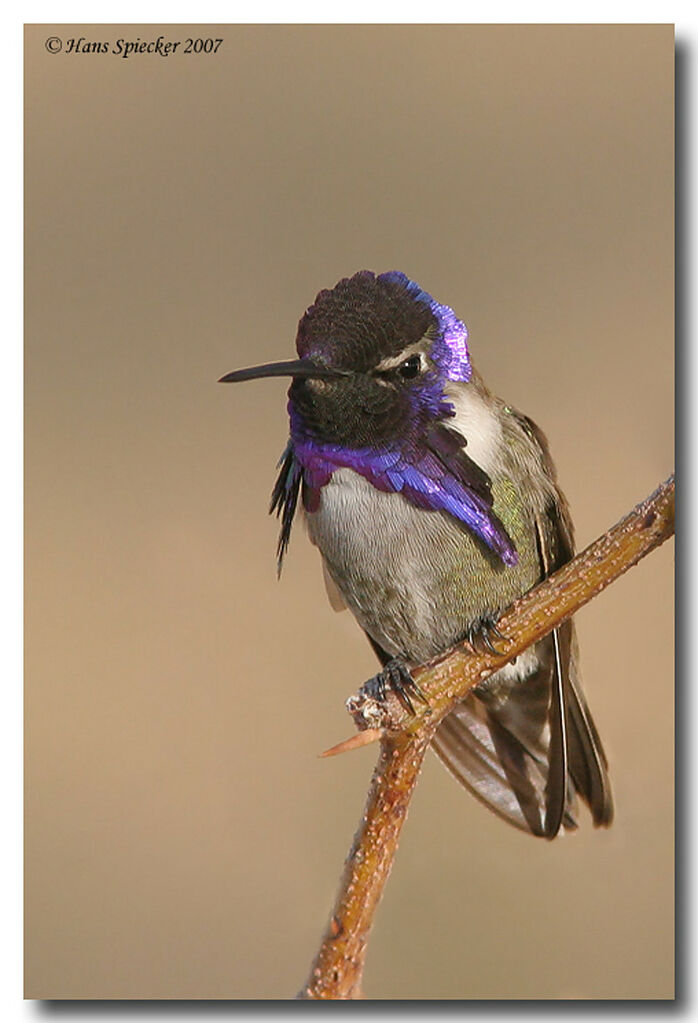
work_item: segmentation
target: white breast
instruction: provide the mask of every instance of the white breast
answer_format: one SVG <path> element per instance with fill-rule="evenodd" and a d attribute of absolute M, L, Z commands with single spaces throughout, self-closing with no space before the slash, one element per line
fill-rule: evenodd
<path fill-rule="evenodd" d="M 463 605 L 466 595 L 453 562 L 474 545 L 470 537 L 445 514 L 424 512 L 414 507 L 399 494 L 379 491 L 352 469 L 336 470 L 330 482 L 323 487 L 318 511 L 306 516 L 310 538 L 320 549 L 328 572 L 346 604 L 362 626 L 388 653 L 405 655 L 418 664 L 443 649 L 464 629 L 467 618 Z"/>

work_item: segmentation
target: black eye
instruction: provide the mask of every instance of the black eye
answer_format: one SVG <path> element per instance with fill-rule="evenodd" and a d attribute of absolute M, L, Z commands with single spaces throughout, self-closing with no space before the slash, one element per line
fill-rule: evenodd
<path fill-rule="evenodd" d="M 418 353 L 405 360 L 398 368 L 398 373 L 405 379 L 412 379 L 418 376 L 421 370 L 421 356 Z"/>

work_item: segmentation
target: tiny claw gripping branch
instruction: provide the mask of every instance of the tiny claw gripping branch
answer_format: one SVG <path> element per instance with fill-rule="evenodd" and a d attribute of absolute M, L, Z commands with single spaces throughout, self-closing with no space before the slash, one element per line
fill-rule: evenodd
<path fill-rule="evenodd" d="M 428 708 L 429 701 L 406 666 L 399 659 L 392 659 L 386 663 L 382 671 L 364 684 L 356 695 L 349 698 L 346 703 L 347 708 L 354 717 L 358 727 L 390 727 L 391 715 L 388 700 L 391 695 L 397 699 L 407 713 L 414 716 L 416 712 L 414 700 Z"/>
<path fill-rule="evenodd" d="M 504 655 L 507 651 L 497 649 L 496 645 L 491 641 L 493 636 L 498 639 L 503 643 L 508 643 L 509 638 L 502 633 L 498 627 L 496 618 L 492 617 L 482 619 L 478 625 L 470 628 L 467 637 L 467 642 L 474 652 L 483 649 L 495 655 Z"/>

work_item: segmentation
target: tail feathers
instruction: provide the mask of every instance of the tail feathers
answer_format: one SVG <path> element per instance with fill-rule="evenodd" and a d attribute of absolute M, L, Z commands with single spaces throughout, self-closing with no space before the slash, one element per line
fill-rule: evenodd
<path fill-rule="evenodd" d="M 544 833 L 546 838 L 552 838 L 556 836 L 562 824 L 569 785 L 568 780 L 569 767 L 568 756 L 568 730 L 566 708 L 566 674 L 563 666 L 561 646 L 562 640 L 556 629 L 551 636 L 552 657 L 550 667 L 549 744 L 547 760 L 548 770 L 545 788 L 545 802 Z"/>
<path fill-rule="evenodd" d="M 554 838 L 561 827 L 570 830 L 577 826 L 577 794 L 589 805 L 595 825 L 607 826 L 612 821 L 612 803 L 603 750 L 576 677 L 576 655 L 571 624 L 566 625 L 557 636 L 549 637 L 538 645 L 539 667 L 524 680 L 508 679 L 500 673 L 467 696 L 441 724 L 431 745 L 454 776 L 489 808 L 515 826 L 536 836 Z"/>
<path fill-rule="evenodd" d="M 433 748 L 458 781 L 489 808 L 518 828 L 539 835 L 543 834 L 539 805 L 539 792 L 543 782 L 542 772 L 536 761 L 528 756 L 523 747 L 492 717 L 484 706 L 473 698 L 467 698 L 442 723 L 432 743 Z"/>
<path fill-rule="evenodd" d="M 543 764 L 535 758 L 480 705 L 469 698 L 449 715 L 441 725 L 432 743 L 434 750 L 456 779 L 486 806 L 515 827 L 540 837 L 547 837 L 544 796 L 546 776 Z M 562 823 L 567 831 L 577 827 L 577 808 L 574 788 L 568 786 Z"/>
<path fill-rule="evenodd" d="M 589 806 L 595 826 L 609 827 L 613 820 L 614 809 L 607 769 L 607 761 L 595 725 L 583 696 L 573 680 L 569 689 L 568 709 L 569 727 L 570 773 L 575 786 Z"/>

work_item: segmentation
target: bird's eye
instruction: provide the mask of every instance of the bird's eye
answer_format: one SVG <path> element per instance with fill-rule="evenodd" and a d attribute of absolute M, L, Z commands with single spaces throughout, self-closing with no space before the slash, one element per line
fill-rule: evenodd
<path fill-rule="evenodd" d="M 398 372 L 403 379 L 412 379 L 418 376 L 421 370 L 421 356 L 417 354 L 410 357 L 398 366 Z"/>

